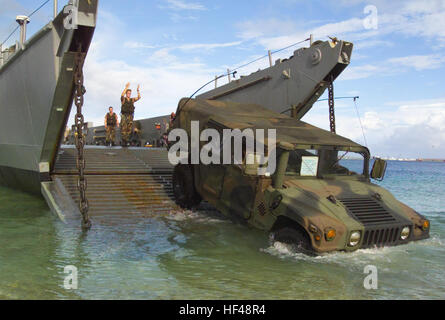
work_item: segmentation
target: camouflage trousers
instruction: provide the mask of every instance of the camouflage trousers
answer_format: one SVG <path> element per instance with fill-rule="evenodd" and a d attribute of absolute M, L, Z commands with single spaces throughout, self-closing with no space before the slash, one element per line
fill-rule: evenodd
<path fill-rule="evenodd" d="M 131 134 L 133 129 L 133 121 L 134 115 L 121 114 L 121 131 L 122 141 L 128 142 L 130 139 Z"/>
<path fill-rule="evenodd" d="M 110 143 L 115 143 L 115 137 L 116 127 L 114 126 L 107 126 L 106 131 L 106 140 L 107 144 Z"/>

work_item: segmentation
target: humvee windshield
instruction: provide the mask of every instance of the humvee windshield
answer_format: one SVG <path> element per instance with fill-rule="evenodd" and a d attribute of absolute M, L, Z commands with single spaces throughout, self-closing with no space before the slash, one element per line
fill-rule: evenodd
<path fill-rule="evenodd" d="M 315 177 L 320 177 L 333 175 L 340 176 L 356 176 L 365 175 L 365 157 L 360 153 L 345 151 L 340 151 L 322 149 L 318 150 L 296 150 L 290 151 L 288 164 L 286 170 L 286 176 Z"/>

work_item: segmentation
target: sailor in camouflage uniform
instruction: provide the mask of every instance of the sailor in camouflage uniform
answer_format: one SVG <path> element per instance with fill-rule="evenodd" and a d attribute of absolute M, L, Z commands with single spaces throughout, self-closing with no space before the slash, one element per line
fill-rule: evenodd
<path fill-rule="evenodd" d="M 113 111 L 113 107 L 109 106 L 109 112 L 106 114 L 105 119 L 106 139 L 106 144 L 109 145 L 114 145 L 115 143 L 115 134 L 116 128 L 119 124 L 118 116 Z"/>
<path fill-rule="evenodd" d="M 133 130 L 133 124 L 134 112 L 135 108 L 134 103 L 141 99 L 140 90 L 139 84 L 137 88 L 138 96 L 135 98 L 131 98 L 132 89 L 129 89 L 130 83 L 127 83 L 125 88 L 121 96 L 121 105 L 122 103 L 121 112 L 121 126 L 122 146 L 128 146 L 129 141 Z"/>

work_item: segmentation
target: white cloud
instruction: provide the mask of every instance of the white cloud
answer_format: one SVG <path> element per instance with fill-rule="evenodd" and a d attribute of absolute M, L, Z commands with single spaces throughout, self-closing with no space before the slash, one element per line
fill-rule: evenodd
<path fill-rule="evenodd" d="M 189 2 L 181 0 L 166 0 L 166 8 L 179 11 L 186 10 L 196 10 L 200 11 L 207 10 L 205 6 L 199 3 Z"/>
<path fill-rule="evenodd" d="M 413 158 L 443 158 L 445 147 L 445 97 L 440 99 L 391 102 L 386 104 L 387 108 L 383 110 L 362 112 L 361 119 L 370 150 L 374 155 Z M 336 114 L 337 133 L 360 143 L 364 144 L 363 134 L 353 106 L 350 104 L 350 111 L 344 110 Z M 303 120 L 320 127 L 328 129 L 329 123 L 326 110 L 312 110 Z M 376 110 L 375 106 L 367 108 L 361 108 L 358 110 Z"/>
<path fill-rule="evenodd" d="M 396 66 L 400 66 L 412 68 L 419 71 L 421 70 L 434 69 L 440 68 L 445 62 L 445 57 L 441 55 L 436 54 L 434 55 L 415 55 L 403 57 L 393 58 L 389 59 L 388 62 Z"/>
<path fill-rule="evenodd" d="M 367 40 L 361 40 L 354 42 L 354 51 L 365 49 L 373 47 L 393 47 L 395 43 L 391 42 L 393 41 L 373 39 L 375 40 L 369 39 L 365 39 Z"/>
<path fill-rule="evenodd" d="M 187 21 L 195 21 L 199 18 L 194 14 L 190 14 L 193 12 L 197 13 L 198 12 L 206 11 L 207 9 L 203 4 L 195 2 L 190 2 L 182 0 L 165 0 L 164 3 L 158 6 L 161 9 L 165 9 L 170 11 L 169 16 L 172 21 L 176 23 Z"/>
<path fill-rule="evenodd" d="M 340 76 L 337 80 L 337 81 L 344 80 L 353 80 L 367 78 L 375 75 L 381 71 L 382 69 L 375 65 L 367 64 L 366 65 L 358 66 L 349 66 Z"/>
<path fill-rule="evenodd" d="M 211 50 L 219 48 L 224 48 L 236 46 L 242 44 L 242 41 L 238 41 L 222 43 L 188 43 L 180 45 L 168 46 L 161 48 L 157 45 L 152 45 L 141 42 L 135 41 L 128 41 L 124 43 L 124 47 L 131 49 L 153 49 L 160 48 L 155 54 L 159 53 L 163 53 L 165 55 L 170 52 L 174 50 L 190 51 L 197 50 Z"/>
<path fill-rule="evenodd" d="M 143 58 L 143 63 L 124 56 L 118 60 L 106 58 L 121 45 L 119 39 L 123 38 L 119 31 L 122 27 L 117 20 L 109 20 L 113 23 L 102 23 L 97 33 L 85 67 L 87 90 L 85 108 L 86 119 L 101 124 L 108 105 L 112 105 L 119 111 L 119 97 L 126 82 L 131 81 L 133 89 L 140 82 L 143 99 L 136 104 L 136 118 L 145 118 L 169 113 L 175 110 L 179 99 L 190 94 L 203 84 L 222 72 L 219 68 L 213 69 L 200 60 L 200 51 L 241 45 L 250 40 L 254 43 L 263 44 L 265 48 L 280 48 L 308 36 L 303 32 L 295 32 L 296 28 L 292 23 L 286 23 L 286 32 L 280 35 L 275 33 L 280 28 L 275 28 L 273 32 L 268 32 L 267 28 L 249 29 L 240 37 L 240 41 L 205 43 L 192 43 L 162 47 L 148 43 L 131 42 L 131 38 L 125 45 L 128 48 L 140 48 L 153 49 L 149 56 Z M 382 106 L 370 106 L 362 107 L 362 121 L 370 147 L 374 154 L 409 157 L 442 157 L 445 149 L 445 98 L 441 99 L 424 101 L 392 102 L 383 110 Z M 342 77 L 344 79 L 358 79 L 380 74 L 385 75 L 411 70 L 423 70 L 440 67 L 444 62 L 440 55 L 432 54 L 388 58 L 380 63 L 348 67 Z M 348 110 L 348 106 L 337 103 L 337 132 L 363 144 L 362 132 L 353 108 Z M 323 32 L 335 30 L 363 36 L 362 47 L 382 45 L 391 46 L 389 40 L 373 39 L 371 33 L 353 32 L 354 28 L 359 26 L 356 20 L 350 19 L 342 23 L 330 24 L 331 29 L 322 26 L 314 29 Z M 328 119 L 327 112 L 324 108 L 323 113 L 312 110 L 304 120 L 328 129 Z M 267 57 L 239 71 L 245 74 L 268 66 Z M 260 55 L 250 55 L 244 62 L 252 61 Z M 291 53 L 296 48 L 292 48 L 287 52 L 279 53 L 285 55 Z M 221 78 L 219 85 L 227 80 Z M 329 32 L 330 36 L 337 34 Z M 278 54 L 272 58 L 279 58 Z M 236 66 L 226 66 L 232 68 Z"/>
<path fill-rule="evenodd" d="M 153 49 L 158 47 L 154 45 L 151 45 L 136 41 L 128 41 L 124 43 L 124 47 L 131 49 Z"/>
<path fill-rule="evenodd" d="M 215 71 L 196 59 L 173 54 L 170 48 L 158 48 L 143 61 L 126 55 L 128 47 L 139 48 L 153 47 L 144 43 L 133 42 L 129 39 L 122 49 L 120 41 L 126 33 L 126 28 L 116 16 L 103 10 L 100 16 L 100 22 L 87 57 L 84 70 L 85 74 L 85 84 L 86 90 L 84 112 L 86 121 L 92 121 L 96 125 L 101 125 L 108 106 L 114 106 L 116 112 L 120 112 L 120 96 L 127 82 L 131 82 L 131 88 L 136 89 L 137 83 L 141 85 L 142 99 L 136 103 L 135 117 L 139 119 L 168 114 L 176 109 L 180 98 L 188 96 L 205 83 L 214 77 Z M 74 115 L 72 112 L 69 123 L 72 124 Z"/>
<path fill-rule="evenodd" d="M 268 18 L 270 19 L 254 20 L 250 20 L 242 22 L 237 24 L 238 29 L 240 30 L 237 35 L 240 39 L 248 40 L 263 37 L 268 37 L 275 36 L 278 34 L 290 34 L 294 33 L 297 27 L 294 21 L 282 20 L 274 18 Z"/>
<path fill-rule="evenodd" d="M 362 20 L 367 16 L 364 14 L 360 16 L 336 22 L 330 22 L 314 28 L 308 28 L 297 26 L 291 22 L 283 20 L 249 20 L 239 24 L 240 31 L 238 35 L 242 40 L 253 40 L 266 49 L 278 49 L 304 39 L 313 34 L 316 39 L 324 39 L 328 36 L 334 36 L 359 43 L 357 49 L 374 46 L 391 45 L 390 41 L 379 39 L 390 34 L 424 38 L 433 41 L 434 46 L 445 46 L 445 0 L 427 1 L 405 1 L 401 2 L 391 1 L 374 1 L 378 11 L 378 30 L 366 30 Z M 355 1 L 364 5 L 368 1 Z M 352 3 L 348 2 L 345 6 L 350 7 Z M 309 20 L 306 25 L 310 24 Z"/>
<path fill-rule="evenodd" d="M 183 64 L 173 59 L 171 63 L 146 66 L 134 66 L 120 60 L 108 60 L 94 54 L 90 54 L 85 65 L 85 86 L 87 90 L 85 98 L 85 118 L 89 121 L 94 121 L 96 125 L 101 124 L 104 115 L 108 106 L 114 106 L 116 111 L 120 112 L 120 102 L 119 98 L 126 82 L 131 82 L 131 88 L 135 89 L 137 84 L 141 84 L 141 90 L 142 98 L 136 105 L 135 117 L 139 119 L 167 114 L 176 110 L 177 104 L 182 97 L 188 96 L 213 76 L 204 67 L 191 64 Z"/>
<path fill-rule="evenodd" d="M 203 50 L 209 50 L 219 48 L 223 48 L 235 46 L 239 45 L 243 42 L 239 41 L 234 41 L 236 42 L 218 43 L 198 43 L 186 44 L 178 46 L 177 48 L 183 50 L 198 50 L 196 49 Z"/>
<path fill-rule="evenodd" d="M 415 55 L 391 58 L 376 64 L 367 64 L 359 66 L 349 66 L 340 76 L 337 80 L 351 80 L 362 79 L 374 76 L 383 76 L 394 75 L 413 70 L 419 71 L 437 69 L 442 67 L 445 63 L 445 57 L 437 54 L 431 54 L 429 55 Z"/>

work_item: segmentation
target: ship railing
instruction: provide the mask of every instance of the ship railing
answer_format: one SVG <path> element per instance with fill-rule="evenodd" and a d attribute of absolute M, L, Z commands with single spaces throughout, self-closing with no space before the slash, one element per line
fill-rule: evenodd
<path fill-rule="evenodd" d="M 4 49 L 0 48 L 0 67 L 4 65 L 8 60 L 17 50 L 17 44 L 3 50 Z"/>
<path fill-rule="evenodd" d="M 267 58 L 269 63 L 268 67 L 273 67 L 274 65 L 273 58 L 273 54 L 289 49 L 295 46 L 303 43 L 307 41 L 309 41 L 309 46 L 313 46 L 312 45 L 314 41 L 313 34 L 310 34 L 309 38 L 305 39 L 302 40 L 292 44 L 280 49 L 272 51 L 273 50 L 269 50 L 268 49 L 267 54 L 248 62 L 233 69 L 227 68 L 227 73 L 224 75 L 228 77 L 228 83 L 229 83 L 233 80 L 231 76 L 235 74 L 238 70 L 248 66 L 254 63 Z M 218 88 L 218 80 L 223 77 L 222 76 L 218 76 L 216 75 L 213 81 L 215 89 Z M 281 62 L 281 59 L 277 59 L 275 63 L 277 63 Z M 299 50 L 297 50 L 293 52 L 295 53 Z"/>

